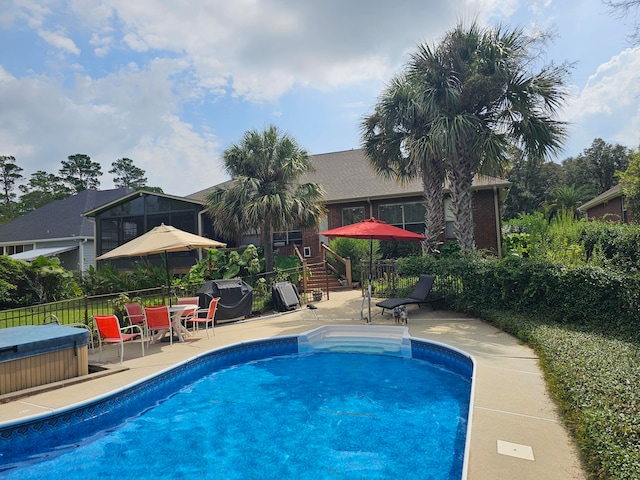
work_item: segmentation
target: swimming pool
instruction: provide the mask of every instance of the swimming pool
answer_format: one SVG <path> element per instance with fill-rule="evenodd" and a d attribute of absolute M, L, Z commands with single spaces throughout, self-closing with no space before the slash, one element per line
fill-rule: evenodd
<path fill-rule="evenodd" d="M 471 357 L 444 346 L 402 336 L 398 343 L 410 347 L 412 359 L 406 358 L 407 348 L 401 347 L 392 355 L 355 355 L 349 351 L 349 342 L 358 353 L 365 347 L 379 352 L 395 342 L 382 340 L 388 332 L 367 342 L 350 331 L 324 335 L 306 335 L 239 344 L 205 355 L 116 395 L 51 418 L 34 420 L 27 424 L 2 428 L 2 463 L 5 469 L 17 465 L 35 455 L 39 466 L 19 470 L 19 478 L 42 478 L 42 467 L 47 472 L 58 470 L 64 479 L 74 478 L 84 464 L 94 476 L 100 467 L 92 464 L 89 459 L 107 455 L 131 465 L 157 451 L 161 464 L 147 473 L 155 478 L 159 472 L 219 478 L 319 478 L 337 475 L 341 478 L 389 478 L 389 469 L 403 463 L 411 474 L 402 473 L 402 478 L 424 478 L 424 469 L 430 468 L 428 454 L 448 446 L 453 458 L 434 457 L 447 475 L 433 478 L 461 478 L 465 472 L 463 459 L 473 368 Z M 78 439 L 95 432 L 97 428 L 111 432 L 61 455 L 60 438 Z M 141 432 L 153 432 L 146 454 L 134 454 L 133 445 L 145 438 Z M 160 445 L 175 445 L 173 434 L 182 429 L 186 432 L 180 448 L 163 452 Z M 446 412 L 433 424 L 434 411 L 418 407 L 426 403 L 437 404 Z M 132 412 L 136 419 L 117 429 L 123 411 Z M 391 423 L 376 422 L 391 410 L 395 416 Z M 228 376 L 240 376 L 236 383 L 219 384 Z M 364 375 L 346 380 L 346 374 L 358 370 Z M 139 412 L 152 406 L 157 418 Z M 293 359 L 302 364 L 302 371 L 294 373 Z M 55 455 L 60 463 L 53 467 L 47 458 Z M 445 405 L 444 398 L 456 397 L 454 403 Z M 212 453 L 212 459 L 202 460 L 204 452 Z M 457 382 L 456 392 L 446 391 Z M 372 377 L 372 372 L 382 375 L 376 381 Z M 196 399 L 197 391 L 205 392 L 202 398 Z M 425 392 L 432 400 L 420 400 Z M 64 474 L 66 462 L 73 467 Z M 263 451 L 273 452 L 266 457 L 260 456 Z M 205 412 L 215 414 L 206 421 Z M 335 387 L 347 387 L 341 394 Z M 285 413 L 276 421 L 275 413 Z M 331 350 L 333 355 L 317 354 Z M 236 420 L 228 421 L 235 412 Z"/>

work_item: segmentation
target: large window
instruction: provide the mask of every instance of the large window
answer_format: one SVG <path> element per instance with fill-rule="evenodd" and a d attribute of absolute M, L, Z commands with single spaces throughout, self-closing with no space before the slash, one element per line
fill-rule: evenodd
<path fill-rule="evenodd" d="M 348 207 L 342 209 L 342 226 L 353 224 L 365 220 L 365 214 L 364 207 L 360 206 L 358 207 Z"/>
<path fill-rule="evenodd" d="M 280 232 L 273 232 L 273 240 L 274 246 L 282 246 L 292 244 L 298 245 L 302 245 L 302 231 L 298 230 L 290 230 L 292 231 Z"/>
<path fill-rule="evenodd" d="M 99 226 L 97 251 L 103 254 L 141 235 L 162 223 L 193 233 L 198 233 L 197 224 L 197 216 L 201 208 L 198 204 L 155 195 L 143 195 L 117 205 L 101 213 L 96 219 Z"/>
<path fill-rule="evenodd" d="M 379 206 L 379 215 L 381 220 L 393 225 L 416 233 L 423 233 L 424 229 L 424 225 L 425 207 L 423 202 L 407 202 L 409 203 L 388 204 Z"/>

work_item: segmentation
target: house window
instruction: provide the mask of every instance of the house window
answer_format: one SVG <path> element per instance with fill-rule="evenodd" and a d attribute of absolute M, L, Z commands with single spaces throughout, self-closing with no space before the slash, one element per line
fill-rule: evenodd
<path fill-rule="evenodd" d="M 356 223 L 365 220 L 365 214 L 364 207 L 360 206 L 361 207 L 347 207 L 342 209 L 342 225 L 348 225 Z"/>
<path fill-rule="evenodd" d="M 292 244 L 298 245 L 302 245 L 302 231 L 298 230 L 291 230 L 293 231 L 277 232 L 273 232 L 273 243 L 275 247 L 282 246 Z"/>
<path fill-rule="evenodd" d="M 379 215 L 381 220 L 393 225 L 416 233 L 423 233 L 424 229 L 424 225 L 425 207 L 423 202 L 410 202 L 406 203 L 381 205 L 379 208 Z"/>
<path fill-rule="evenodd" d="M 11 255 L 28 251 L 32 250 L 34 248 L 33 244 L 20 244 L 16 245 L 7 245 L 3 247 L 4 256 L 5 255 Z"/>
<path fill-rule="evenodd" d="M 100 254 L 103 254 L 115 248 L 121 244 L 118 237 L 118 223 L 119 223 L 117 219 L 105 219 L 100 222 L 100 246 L 101 244 Z"/>

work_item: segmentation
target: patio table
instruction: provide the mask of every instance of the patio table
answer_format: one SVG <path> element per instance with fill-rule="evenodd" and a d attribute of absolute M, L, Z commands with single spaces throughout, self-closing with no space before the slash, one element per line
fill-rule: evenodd
<path fill-rule="evenodd" d="M 179 304 L 168 307 L 169 314 L 171 315 L 171 320 L 173 327 L 173 331 L 180 342 L 184 342 L 184 335 L 192 336 L 192 334 L 182 323 L 182 313 L 187 310 L 191 310 L 198 311 L 198 305 L 192 304 Z M 162 330 L 152 337 L 151 343 L 161 340 L 168 331 L 169 330 Z"/>

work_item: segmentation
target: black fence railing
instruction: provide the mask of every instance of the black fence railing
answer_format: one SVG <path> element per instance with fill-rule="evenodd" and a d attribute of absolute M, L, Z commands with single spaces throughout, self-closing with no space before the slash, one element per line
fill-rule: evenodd
<path fill-rule="evenodd" d="M 397 261 L 392 259 L 390 260 L 377 260 L 373 262 L 371 266 L 372 277 L 372 297 L 406 297 L 411 293 L 418 279 L 417 276 L 400 276 L 397 272 Z M 457 293 L 460 293 L 462 287 L 459 281 L 451 276 L 442 276 L 438 275 L 429 294 L 431 298 L 450 298 Z M 370 266 L 368 262 L 363 261 L 361 264 L 361 284 L 363 291 L 367 289 Z"/>
<path fill-rule="evenodd" d="M 138 300 L 144 305 L 158 305 L 169 304 L 169 294 L 167 286 L 155 288 L 92 296 L 86 296 L 54 302 L 0 311 L 0 328 L 5 328 L 26 325 L 40 325 L 54 321 L 64 325 L 69 324 L 82 323 L 86 325 L 92 325 L 92 315 L 117 314 L 121 320 L 124 301 L 124 296 L 132 300 Z M 283 281 L 291 281 L 302 293 L 302 267 L 241 278 L 254 289 L 252 308 L 252 316 L 259 316 L 267 312 L 273 311 L 272 292 L 271 288 L 274 282 Z M 195 296 L 202 283 L 186 285 L 174 286 L 171 291 L 171 296 L 174 301 L 179 297 Z M 301 302 L 306 303 L 312 299 L 301 293 Z"/>

